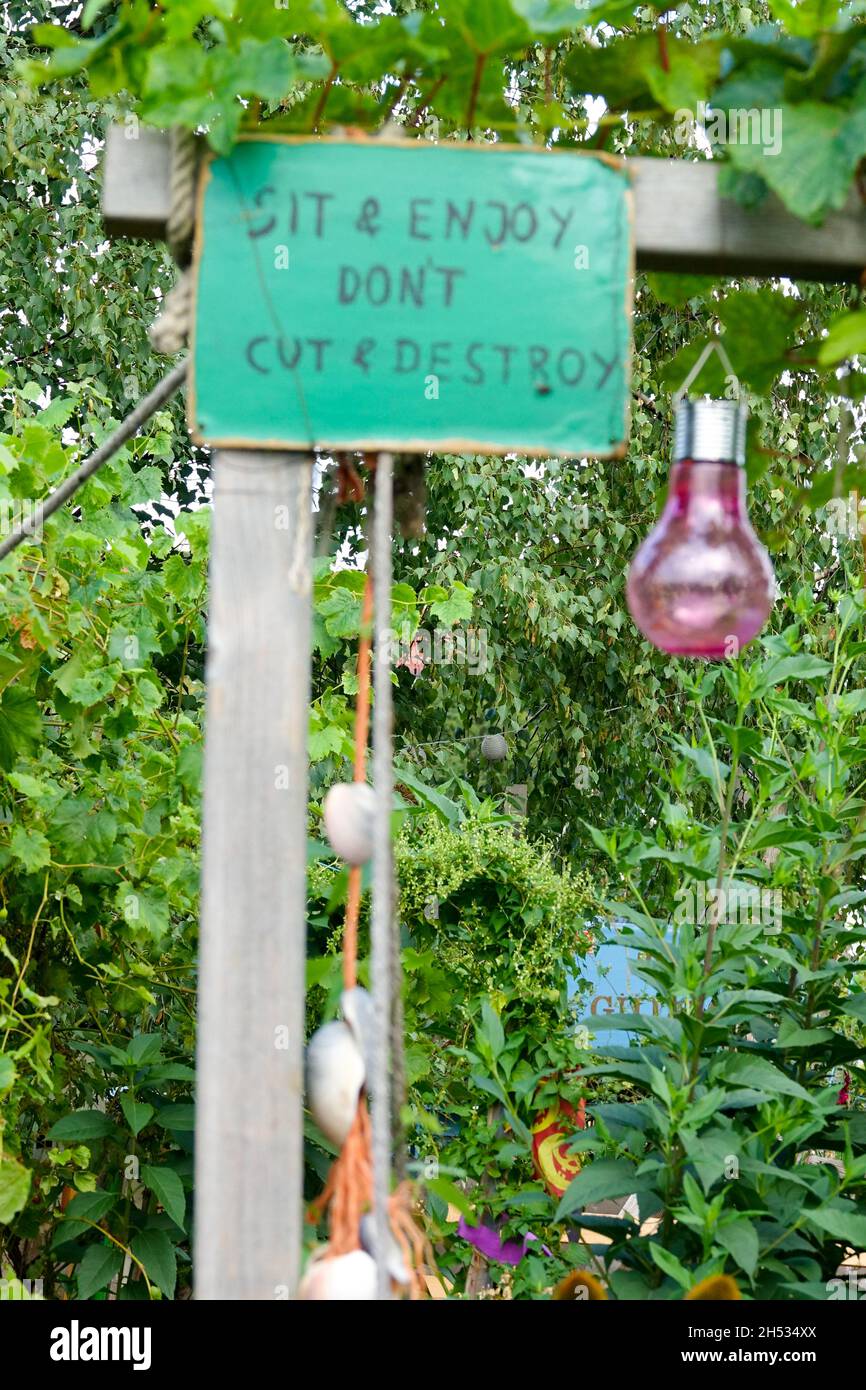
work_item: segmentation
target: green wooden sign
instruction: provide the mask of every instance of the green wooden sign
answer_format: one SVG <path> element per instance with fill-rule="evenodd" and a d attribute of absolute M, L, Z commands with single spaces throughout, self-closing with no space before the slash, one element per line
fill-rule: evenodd
<path fill-rule="evenodd" d="M 228 446 L 418 450 L 608 456 L 624 453 L 628 411 L 633 261 L 630 195 L 625 171 L 602 157 L 511 146 L 305 140 L 280 137 L 244 140 L 228 158 L 211 159 L 203 173 L 196 253 L 196 295 L 190 428 L 198 442 Z"/>

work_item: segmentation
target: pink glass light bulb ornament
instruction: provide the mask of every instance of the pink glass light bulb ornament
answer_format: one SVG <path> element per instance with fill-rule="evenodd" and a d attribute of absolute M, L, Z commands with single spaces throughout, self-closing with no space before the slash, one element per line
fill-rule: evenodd
<path fill-rule="evenodd" d="M 658 522 L 634 555 L 627 581 L 627 604 L 635 624 L 653 645 L 670 654 L 715 659 L 734 656 L 764 627 L 775 600 L 775 579 L 768 553 L 760 543 L 748 518 L 744 467 L 747 406 L 738 400 L 682 399 L 676 407 L 674 457 L 666 503 Z"/>

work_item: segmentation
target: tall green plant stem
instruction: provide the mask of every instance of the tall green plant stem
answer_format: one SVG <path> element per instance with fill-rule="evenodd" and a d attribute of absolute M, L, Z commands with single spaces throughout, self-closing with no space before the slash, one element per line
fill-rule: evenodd
<path fill-rule="evenodd" d="M 713 951 L 718 920 L 720 894 L 725 876 L 727 853 L 727 843 L 731 819 L 734 793 L 736 788 L 739 758 L 735 752 L 730 770 L 720 830 L 720 841 L 714 899 L 709 918 L 701 987 L 696 1006 L 696 1018 L 703 1019 L 706 999 L 706 983 L 711 971 Z"/>

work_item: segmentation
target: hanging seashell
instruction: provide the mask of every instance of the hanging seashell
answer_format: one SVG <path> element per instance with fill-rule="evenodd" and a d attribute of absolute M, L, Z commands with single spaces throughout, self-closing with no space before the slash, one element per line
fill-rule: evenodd
<path fill-rule="evenodd" d="M 507 743 L 502 733 L 486 734 L 481 742 L 481 752 L 483 757 L 492 762 L 498 762 L 504 760 L 507 755 Z"/>
<path fill-rule="evenodd" d="M 337 783 L 329 789 L 324 800 L 323 813 L 325 829 L 332 848 L 347 863 L 354 866 L 363 865 L 371 858 L 373 850 L 373 829 L 375 813 L 375 793 L 367 783 Z"/>
<path fill-rule="evenodd" d="M 359 1097 L 366 1073 L 363 1056 L 351 1028 L 344 1021 L 332 1021 L 318 1029 L 308 1044 L 306 1055 L 306 1089 L 309 1108 L 316 1123 L 324 1135 L 335 1144 L 342 1147 L 356 1114 Z"/>
<path fill-rule="evenodd" d="M 406 1267 L 402 1253 L 389 1224 L 386 1240 L 386 1266 L 389 1277 L 399 1285 L 408 1286 L 410 1279 L 410 1272 Z M 360 1233 L 362 1246 L 375 1260 L 376 1252 L 376 1225 L 374 1212 L 368 1211 L 361 1216 Z"/>
<path fill-rule="evenodd" d="M 376 1264 L 369 1254 L 359 1249 L 340 1256 L 329 1257 L 326 1250 L 312 1259 L 299 1286 L 297 1299 L 309 1301 L 324 1301 L 375 1300 L 377 1291 Z"/>
<path fill-rule="evenodd" d="M 367 1076 L 372 1076 L 374 1070 L 373 1061 L 375 1047 L 374 1034 L 374 1008 L 372 996 L 363 986 L 356 986 L 343 992 L 341 996 L 340 1005 L 343 1017 L 350 1028 L 363 1057 Z"/>

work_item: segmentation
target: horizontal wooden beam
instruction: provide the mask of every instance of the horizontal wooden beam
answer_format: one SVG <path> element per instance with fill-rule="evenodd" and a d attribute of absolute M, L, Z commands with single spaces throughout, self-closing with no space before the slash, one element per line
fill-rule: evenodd
<path fill-rule="evenodd" d="M 830 215 L 820 227 L 814 227 L 793 216 L 773 194 L 758 209 L 748 210 L 720 194 L 718 187 L 719 162 L 666 160 L 638 157 L 624 161 L 632 171 L 635 197 L 636 253 L 638 269 L 717 275 L 782 276 L 804 280 L 857 283 L 866 268 L 866 208 L 853 192 L 845 209 Z"/>
<path fill-rule="evenodd" d="M 858 283 L 866 265 L 866 208 L 853 193 L 845 209 L 830 215 L 820 228 L 811 226 L 792 216 L 773 195 L 760 208 L 750 211 L 721 196 L 718 189 L 719 164 L 710 160 L 688 161 L 637 157 L 624 161 L 632 175 L 635 198 L 636 257 L 638 269 L 714 275 L 784 276 L 805 280 Z M 157 240 L 164 237 L 170 199 L 170 135 L 139 126 L 134 139 L 124 126 L 110 126 L 106 140 L 102 207 L 105 226 L 109 235 L 142 237 Z"/>

